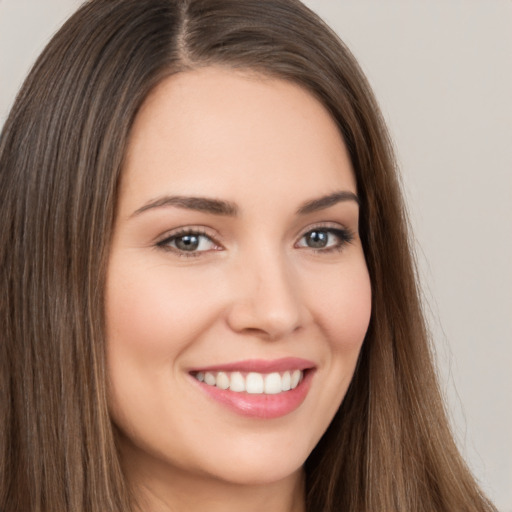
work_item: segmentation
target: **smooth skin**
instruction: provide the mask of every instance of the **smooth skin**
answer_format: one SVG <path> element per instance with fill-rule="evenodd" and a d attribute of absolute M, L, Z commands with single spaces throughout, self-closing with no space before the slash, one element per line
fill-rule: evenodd
<path fill-rule="evenodd" d="M 146 100 L 134 123 L 125 160 L 107 277 L 107 338 L 111 417 L 119 430 L 123 463 L 146 512 L 193 511 L 296 512 L 304 511 L 304 462 L 325 431 L 343 399 L 354 372 L 371 314 L 371 286 L 358 231 L 359 203 L 347 193 L 357 194 L 353 171 L 342 137 L 327 110 L 309 93 L 293 83 L 216 66 L 175 74 L 159 84 Z M 308 396 L 296 410 L 279 418 L 265 419 L 243 416 L 209 397 L 190 373 L 190 369 L 251 359 L 273 360 L 284 357 L 299 357 L 314 361 L 315 369 Z M 168 200 L 175 196 L 211 199 L 226 202 L 228 207 L 212 211 L 201 202 Z M 333 201 L 308 208 L 303 205 L 342 191 Z"/>

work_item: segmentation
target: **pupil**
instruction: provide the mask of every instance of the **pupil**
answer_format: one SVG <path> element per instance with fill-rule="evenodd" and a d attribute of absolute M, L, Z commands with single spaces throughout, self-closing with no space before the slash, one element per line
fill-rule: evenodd
<path fill-rule="evenodd" d="M 192 251 L 198 248 L 199 242 L 199 237 L 195 235 L 184 235 L 176 239 L 176 247 L 181 250 L 188 251 Z"/>
<path fill-rule="evenodd" d="M 328 239 L 328 234 L 324 231 L 312 231 L 308 237 L 308 246 L 314 248 L 322 248 L 326 246 Z"/>

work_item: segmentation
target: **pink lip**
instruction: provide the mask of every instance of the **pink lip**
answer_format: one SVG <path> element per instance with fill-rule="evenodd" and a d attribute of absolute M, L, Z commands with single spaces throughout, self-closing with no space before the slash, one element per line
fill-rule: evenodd
<path fill-rule="evenodd" d="M 303 359 L 295 358 L 285 358 L 273 361 L 257 360 L 250 360 L 193 369 L 190 373 L 213 371 L 231 371 L 267 373 L 276 372 L 282 372 L 297 369 L 304 370 L 304 377 L 295 389 L 272 395 L 260 394 L 252 394 L 221 389 L 201 382 L 191 376 L 197 386 L 208 396 L 232 411 L 243 416 L 262 419 L 270 419 L 282 417 L 296 410 L 305 399 L 309 391 L 314 374 L 314 363 Z"/>
<path fill-rule="evenodd" d="M 220 371 L 233 372 L 233 371 L 266 373 L 290 371 L 297 369 L 301 370 L 310 369 L 315 367 L 315 363 L 306 359 L 290 357 L 273 360 L 264 360 L 254 359 L 235 362 L 204 367 L 198 367 L 190 370 L 191 373 L 200 372 L 216 372 Z"/>

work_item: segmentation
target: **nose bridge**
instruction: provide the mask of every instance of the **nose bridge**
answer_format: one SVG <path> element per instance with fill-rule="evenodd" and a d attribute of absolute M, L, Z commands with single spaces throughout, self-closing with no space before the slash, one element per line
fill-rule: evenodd
<path fill-rule="evenodd" d="M 234 284 L 237 290 L 230 314 L 231 327 L 238 331 L 249 330 L 273 339 L 285 336 L 300 327 L 303 320 L 303 308 L 298 291 L 297 283 L 291 263 L 284 252 L 276 248 L 264 247 L 239 260 L 236 282 Z"/>

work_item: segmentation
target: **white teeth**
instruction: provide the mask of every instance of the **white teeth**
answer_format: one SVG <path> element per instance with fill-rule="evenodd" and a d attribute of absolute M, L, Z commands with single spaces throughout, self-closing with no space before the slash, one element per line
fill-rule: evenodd
<path fill-rule="evenodd" d="M 264 382 L 262 374 L 252 372 L 247 375 L 246 380 L 246 389 L 247 393 L 254 394 L 259 394 L 263 393 L 264 389 Z"/>
<path fill-rule="evenodd" d="M 246 392 L 250 394 L 276 394 L 294 389 L 296 388 L 303 378 L 303 371 L 297 369 L 293 371 L 286 371 L 282 373 L 275 372 L 267 374 L 263 374 L 255 372 L 250 372 L 245 376 L 240 372 L 198 372 L 193 374 L 196 379 L 208 385 L 217 387 L 224 390 L 228 389 L 235 392 Z"/>
<path fill-rule="evenodd" d="M 246 390 L 245 385 L 245 380 L 241 373 L 239 372 L 234 372 L 231 374 L 230 383 L 230 390 L 237 392 L 243 392 Z"/>
<path fill-rule="evenodd" d="M 215 375 L 209 372 L 206 372 L 204 376 L 204 382 L 209 385 L 213 385 L 212 386 L 216 384 L 216 379 Z"/>
<path fill-rule="evenodd" d="M 265 376 L 264 382 L 264 390 L 265 394 L 276 394 L 282 392 L 282 381 L 281 377 L 279 373 L 272 373 Z"/>
<path fill-rule="evenodd" d="M 230 379 L 227 375 L 227 374 L 223 372 L 219 372 L 217 375 L 216 384 L 216 386 L 222 389 L 228 389 L 230 385 Z"/>
<path fill-rule="evenodd" d="M 282 389 L 283 391 L 287 391 L 291 389 L 291 376 L 289 371 L 287 371 L 283 374 L 282 379 Z"/>
<path fill-rule="evenodd" d="M 299 383 L 301 379 L 302 375 L 302 372 L 299 370 L 294 370 L 292 374 L 291 375 L 291 389 L 295 389 Z"/>

